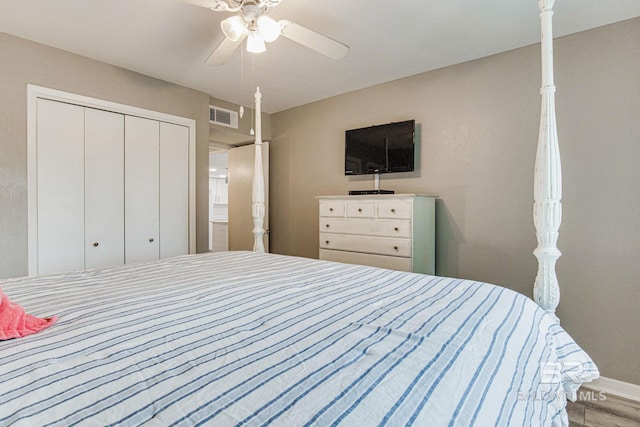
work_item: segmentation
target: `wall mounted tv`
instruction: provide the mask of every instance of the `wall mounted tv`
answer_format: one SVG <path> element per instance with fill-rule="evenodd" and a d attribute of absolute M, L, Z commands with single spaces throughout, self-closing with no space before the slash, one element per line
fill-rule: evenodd
<path fill-rule="evenodd" d="M 380 173 L 409 172 L 414 171 L 415 135 L 415 120 L 406 120 L 408 121 L 397 122 L 345 131 L 345 175 L 382 174 Z"/>

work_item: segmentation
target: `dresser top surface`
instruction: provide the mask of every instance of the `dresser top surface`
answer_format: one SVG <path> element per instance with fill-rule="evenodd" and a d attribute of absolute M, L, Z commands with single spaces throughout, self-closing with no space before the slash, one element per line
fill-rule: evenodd
<path fill-rule="evenodd" d="M 345 200 L 372 199 L 387 199 L 410 198 L 420 197 L 435 198 L 439 197 L 434 195 L 418 194 L 412 194 L 400 193 L 398 194 L 377 194 L 355 195 L 324 196 L 316 196 L 316 198 L 320 200 L 327 199 L 331 199 L 336 200 L 340 199 Z"/>

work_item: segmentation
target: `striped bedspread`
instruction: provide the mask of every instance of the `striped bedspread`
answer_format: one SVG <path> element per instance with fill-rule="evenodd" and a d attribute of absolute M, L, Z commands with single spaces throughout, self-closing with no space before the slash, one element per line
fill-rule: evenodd
<path fill-rule="evenodd" d="M 0 342 L 0 425 L 30 426 L 109 425 L 138 426 L 245 425 L 448 426 L 566 425 L 565 397 L 583 381 L 598 376 L 592 361 L 558 325 L 528 298 L 506 289 L 484 283 L 246 251 L 184 256 L 150 263 L 35 278 L 8 279 L 0 284 L 6 294 L 37 316 L 59 315 L 58 323 L 46 330 L 24 338 Z"/>

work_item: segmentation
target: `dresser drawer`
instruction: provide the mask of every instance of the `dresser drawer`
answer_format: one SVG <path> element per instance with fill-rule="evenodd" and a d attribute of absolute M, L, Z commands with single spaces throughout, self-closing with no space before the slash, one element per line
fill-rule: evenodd
<path fill-rule="evenodd" d="M 347 217 L 352 218 L 375 218 L 375 203 L 371 202 L 353 202 L 349 201 L 351 202 L 347 202 Z"/>
<path fill-rule="evenodd" d="M 338 201 L 322 200 L 319 205 L 319 212 L 321 217 L 344 217 L 345 213 L 345 201 Z"/>
<path fill-rule="evenodd" d="M 411 272 L 413 267 L 411 258 L 360 253 L 356 252 L 337 251 L 335 250 L 319 249 L 319 259 L 324 260 L 340 262 L 352 264 L 364 265 L 401 271 Z"/>
<path fill-rule="evenodd" d="M 411 240 L 402 238 L 393 238 L 369 236 L 323 233 L 320 233 L 320 248 L 338 250 L 357 252 L 363 252 L 394 256 L 407 257 L 411 257 Z"/>
<path fill-rule="evenodd" d="M 367 219 L 357 220 L 346 218 L 320 218 L 320 232 L 359 235 L 411 238 L 411 221 L 407 220 L 383 220 Z"/>
<path fill-rule="evenodd" d="M 378 201 L 377 206 L 377 218 L 387 218 L 410 219 L 412 218 L 412 204 L 410 200 L 391 200 L 387 201 Z"/>

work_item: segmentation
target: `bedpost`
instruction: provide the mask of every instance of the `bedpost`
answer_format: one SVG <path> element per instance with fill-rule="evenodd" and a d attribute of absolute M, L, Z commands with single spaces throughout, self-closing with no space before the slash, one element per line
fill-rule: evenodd
<path fill-rule="evenodd" d="M 261 93 L 258 86 L 255 95 L 255 148 L 254 171 L 252 186 L 252 214 L 254 227 L 252 231 L 254 238 L 254 242 L 253 251 L 264 253 L 265 251 L 263 239 L 265 232 L 264 228 L 265 206 L 265 195 L 263 169 L 262 152 L 261 127 Z"/>
<path fill-rule="evenodd" d="M 541 39 L 542 79 L 541 95 L 542 99 L 540 125 L 534 175 L 534 200 L 533 215 L 538 245 L 533 253 L 538 259 L 538 269 L 534 287 L 534 299 L 542 308 L 555 317 L 555 310 L 559 302 L 560 294 L 555 268 L 556 261 L 561 254 L 556 245 L 562 213 L 561 198 L 562 188 L 561 167 L 555 115 L 555 90 L 553 72 L 553 47 L 552 20 L 554 0 L 540 0 Z"/>

